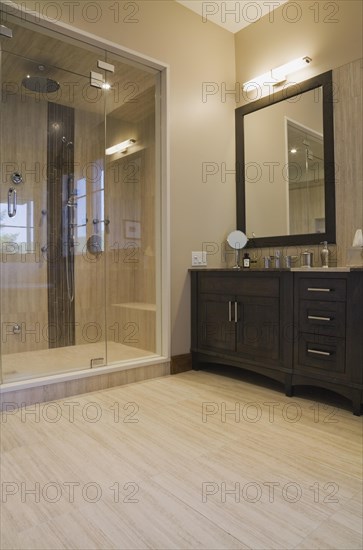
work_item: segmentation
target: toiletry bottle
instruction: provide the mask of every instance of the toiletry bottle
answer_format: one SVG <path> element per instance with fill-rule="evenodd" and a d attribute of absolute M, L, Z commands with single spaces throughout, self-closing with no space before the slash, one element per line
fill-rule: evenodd
<path fill-rule="evenodd" d="M 248 252 L 244 253 L 243 264 L 243 268 L 250 268 L 250 257 L 248 253 L 246 253 Z"/>
<path fill-rule="evenodd" d="M 275 268 L 280 268 L 280 252 L 281 251 L 277 250 L 275 252 Z"/>
<path fill-rule="evenodd" d="M 321 251 L 321 259 L 322 267 L 324 268 L 328 268 L 329 266 L 329 251 L 327 247 L 327 240 L 320 244 L 323 244 L 323 247 Z"/>

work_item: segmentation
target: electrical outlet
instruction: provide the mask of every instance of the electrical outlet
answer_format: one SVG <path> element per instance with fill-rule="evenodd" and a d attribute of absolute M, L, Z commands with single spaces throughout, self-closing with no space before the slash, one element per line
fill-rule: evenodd
<path fill-rule="evenodd" d="M 192 266 L 207 266 L 207 255 L 206 251 L 196 251 L 198 252 L 193 251 L 192 254 Z"/>

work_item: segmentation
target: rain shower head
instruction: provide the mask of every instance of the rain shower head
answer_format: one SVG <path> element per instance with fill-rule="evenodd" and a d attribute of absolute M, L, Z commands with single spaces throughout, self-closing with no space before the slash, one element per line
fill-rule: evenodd
<path fill-rule="evenodd" d="M 54 93 L 60 88 L 60 84 L 54 80 L 51 79 L 44 76 L 28 76 L 22 80 L 22 85 L 27 89 L 34 92 L 43 93 Z"/>

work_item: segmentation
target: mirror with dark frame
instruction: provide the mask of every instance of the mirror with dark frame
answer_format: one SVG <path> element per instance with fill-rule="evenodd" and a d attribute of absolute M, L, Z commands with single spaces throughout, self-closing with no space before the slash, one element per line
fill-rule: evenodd
<path fill-rule="evenodd" d="M 332 72 L 329 71 L 304 82 L 292 85 L 280 91 L 236 109 L 237 209 L 237 228 L 248 235 L 248 247 L 288 246 L 320 244 L 323 240 L 335 244 L 335 180 L 334 157 L 333 103 Z"/>

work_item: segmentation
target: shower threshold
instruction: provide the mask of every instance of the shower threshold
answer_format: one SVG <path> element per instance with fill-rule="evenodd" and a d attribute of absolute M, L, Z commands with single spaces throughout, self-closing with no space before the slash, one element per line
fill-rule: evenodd
<path fill-rule="evenodd" d="M 69 346 L 60 348 L 23 352 L 4 355 L 2 359 L 2 363 L 3 383 L 7 383 L 20 381 L 70 372 L 90 369 L 90 358 L 99 357 L 103 357 L 105 348 L 104 342 L 90 344 Z M 113 342 L 107 343 L 108 365 L 118 362 L 130 361 L 141 358 L 150 357 L 154 357 L 155 353 L 145 350 L 136 348 Z"/>

